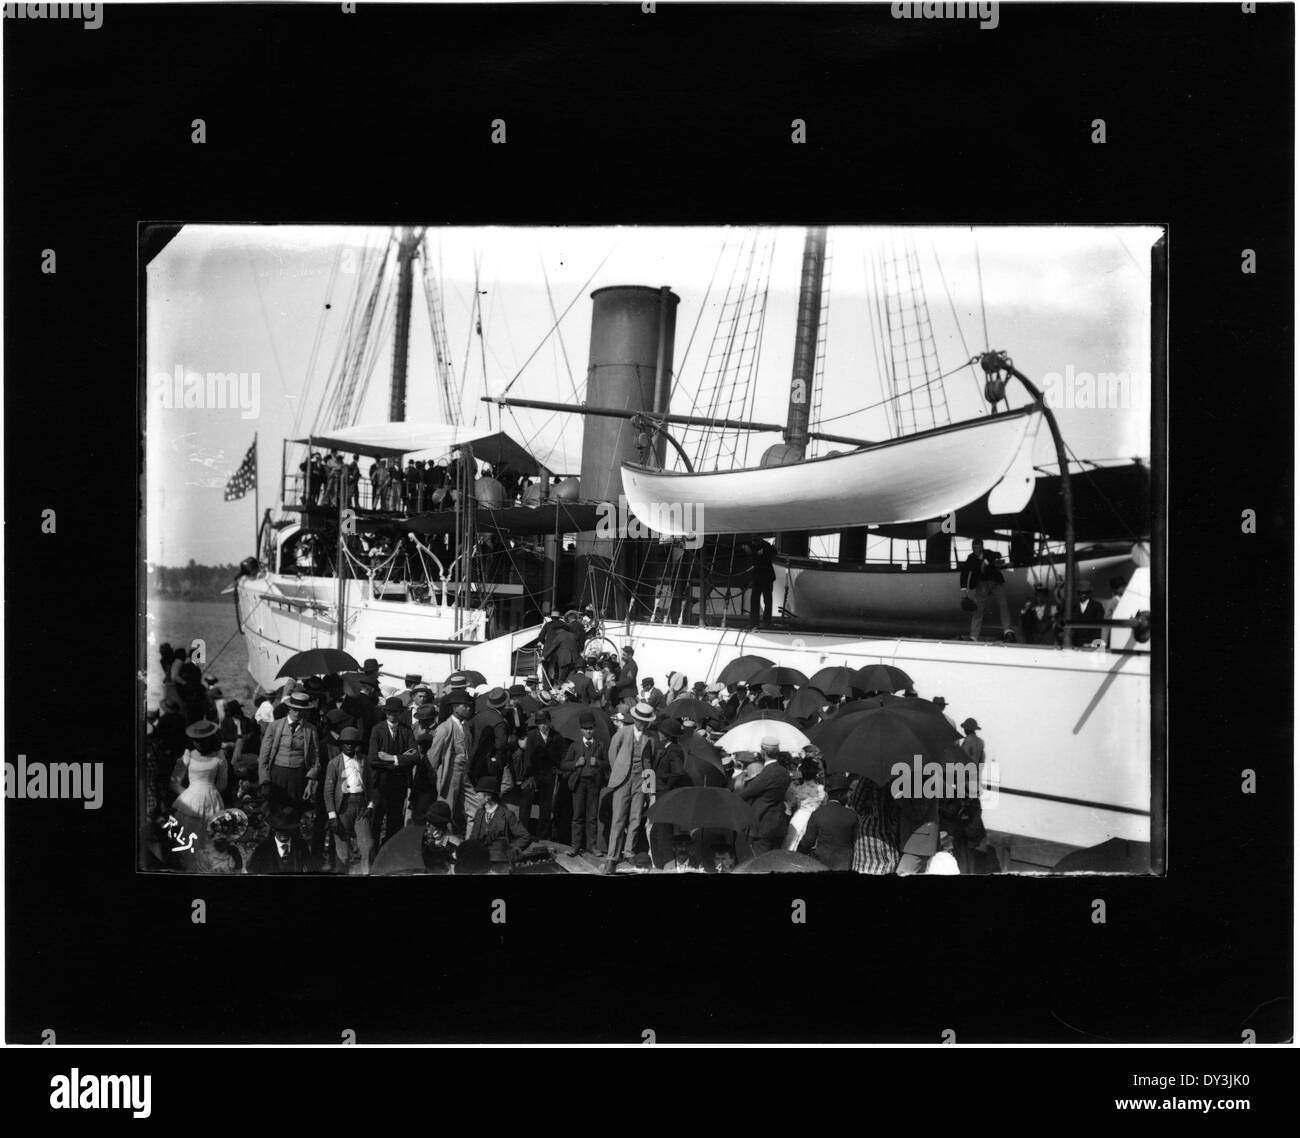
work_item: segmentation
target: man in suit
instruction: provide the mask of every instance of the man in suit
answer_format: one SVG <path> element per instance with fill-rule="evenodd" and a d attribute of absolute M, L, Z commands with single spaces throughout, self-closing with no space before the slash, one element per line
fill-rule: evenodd
<path fill-rule="evenodd" d="M 1075 613 L 1073 617 L 1074 622 L 1105 619 L 1103 606 L 1093 598 L 1093 587 L 1090 581 L 1079 581 Z M 1102 627 L 1081 627 L 1073 629 L 1073 645 L 1078 646 L 1089 646 L 1094 640 L 1102 638 Z"/>
<path fill-rule="evenodd" d="M 570 690 L 569 698 L 574 701 L 590 704 L 598 703 L 599 695 L 590 676 L 585 670 L 574 670 L 568 678 L 565 685 Z"/>
<path fill-rule="evenodd" d="M 625 839 L 630 853 L 640 827 L 643 802 L 643 773 L 652 769 L 656 757 L 657 749 L 647 729 L 655 720 L 654 709 L 642 701 L 631 710 L 631 724 L 620 729 L 615 735 L 610 747 L 611 826 L 609 844 L 603 870 L 608 875 L 614 874 L 623 855 Z"/>
<path fill-rule="evenodd" d="M 429 777 L 433 780 L 439 800 L 447 803 L 452 813 L 453 831 L 458 834 L 462 832 L 466 823 L 467 777 L 469 762 L 474 746 L 473 736 L 469 721 L 473 706 L 473 698 L 463 689 L 458 689 L 446 697 L 451 706 L 451 713 L 434 731 L 426 757 Z"/>
<path fill-rule="evenodd" d="M 376 788 L 374 796 L 375 810 L 373 829 L 374 845 L 376 849 L 403 829 L 406 799 L 411 783 L 411 772 L 419 756 L 412 728 L 401 720 L 406 707 L 398 697 L 386 699 L 384 707 L 385 720 L 372 729 L 369 742 L 368 757 Z"/>
<path fill-rule="evenodd" d="M 666 700 L 663 692 L 655 686 L 653 677 L 645 677 L 640 680 L 641 686 L 640 699 L 657 711 L 665 706 Z"/>
<path fill-rule="evenodd" d="M 356 726 L 346 726 L 339 734 L 339 752 L 328 761 L 324 782 L 324 801 L 334 842 L 334 872 L 346 875 L 353 848 L 359 853 L 362 875 L 368 874 L 372 846 L 371 821 L 375 812 L 375 784 L 368 757 L 358 754 L 363 736 Z"/>
<path fill-rule="evenodd" d="M 828 800 L 810 816 L 803 838 L 798 845 L 798 853 L 809 854 L 832 870 L 852 870 L 853 852 L 858 823 L 858 814 L 846 805 L 851 786 L 851 775 L 842 772 L 831 775 L 828 787 Z"/>
<path fill-rule="evenodd" d="M 530 730 L 525 738 L 523 748 L 522 769 L 535 783 L 539 815 L 534 832 L 538 837 L 552 839 L 552 809 L 555 803 L 558 772 L 567 749 L 567 743 L 553 728 L 549 711 L 542 709 L 532 715 Z M 562 835 L 554 840 L 563 840 Z"/>
<path fill-rule="evenodd" d="M 621 652 L 621 664 L 615 682 L 612 702 L 615 706 L 622 699 L 634 700 L 637 696 L 638 666 L 634 656 L 634 649 L 629 645 L 623 648 Z"/>
<path fill-rule="evenodd" d="M 474 715 L 470 725 L 474 746 L 467 773 L 470 781 L 474 783 L 485 777 L 501 778 L 507 768 L 515 746 L 515 742 L 504 714 L 509 698 L 505 690 L 498 687 L 489 691 L 484 700 L 485 706 Z"/>
<path fill-rule="evenodd" d="M 553 683 L 558 685 L 564 682 L 580 661 L 580 656 L 576 640 L 570 627 L 561 620 L 556 620 L 548 634 L 543 656 Z"/>
<path fill-rule="evenodd" d="M 286 807 L 275 810 L 269 820 L 272 833 L 257 846 L 248 861 L 247 872 L 252 875 L 269 874 L 300 874 L 311 872 L 311 857 L 307 842 L 300 836 L 297 811 Z"/>
<path fill-rule="evenodd" d="M 785 796 L 791 780 L 790 774 L 779 760 L 779 740 L 769 736 L 762 739 L 760 756 L 762 763 L 761 770 L 737 789 L 741 798 L 751 804 L 751 820 L 749 828 L 749 840 L 754 856 L 782 847 L 788 823 L 785 807 Z"/>
<path fill-rule="evenodd" d="M 1051 645 L 1056 643 L 1056 631 L 1057 607 L 1051 603 L 1049 588 L 1041 585 L 1035 587 L 1033 600 L 1025 603 L 1020 613 L 1022 633 L 1027 644 Z"/>
<path fill-rule="evenodd" d="M 754 546 L 751 580 L 751 627 L 770 626 L 772 613 L 772 600 L 775 577 L 773 562 L 773 549 L 766 540 L 759 539 Z M 760 603 L 762 614 L 760 622 Z"/>
<path fill-rule="evenodd" d="M 482 842 L 489 850 L 493 872 L 509 872 L 510 863 L 532 843 L 532 839 L 512 812 L 500 804 L 500 784 L 498 779 L 488 776 L 477 781 L 474 788 L 482 801 L 471 822 L 467 842 Z"/>
<path fill-rule="evenodd" d="M 433 803 L 438 800 L 436 781 L 428 762 L 428 754 L 438 721 L 438 706 L 432 702 L 423 702 L 414 709 L 412 728 L 420 758 L 412 769 L 411 798 L 411 809 L 412 817 L 424 815 Z"/>
<path fill-rule="evenodd" d="M 663 743 L 658 747 L 652 765 L 655 776 L 651 804 L 659 797 L 688 782 L 685 772 L 685 757 L 680 741 L 684 731 L 681 724 L 675 717 L 657 720 L 656 729 Z M 674 826 L 670 824 L 651 823 L 648 828 L 651 859 L 656 868 L 662 868 L 672 859 Z"/>
<path fill-rule="evenodd" d="M 989 597 L 993 596 L 998 602 L 1002 628 L 1013 640 L 1015 635 L 1011 625 L 1005 589 L 1005 580 L 1001 571 L 1002 557 L 995 551 L 985 551 L 982 539 L 972 540 L 972 551 L 964 563 L 961 573 L 961 587 L 964 597 L 970 597 L 974 593 L 975 610 L 972 614 L 970 638 L 974 641 L 979 641 L 986 607 Z"/>
<path fill-rule="evenodd" d="M 305 717 L 315 704 L 305 692 L 295 690 L 288 700 L 285 717 L 274 721 L 263 734 L 258 763 L 260 788 L 273 808 L 295 808 L 300 806 L 306 794 L 308 781 L 318 779 L 321 772 L 318 734 Z"/>
<path fill-rule="evenodd" d="M 583 712 L 579 718 L 580 738 L 570 744 L 561 768 L 566 777 L 573 803 L 570 856 L 576 856 L 587 850 L 595 852 L 598 848 L 598 817 L 599 795 L 608 763 L 604 745 L 595 738 L 595 716 L 590 712 Z"/>

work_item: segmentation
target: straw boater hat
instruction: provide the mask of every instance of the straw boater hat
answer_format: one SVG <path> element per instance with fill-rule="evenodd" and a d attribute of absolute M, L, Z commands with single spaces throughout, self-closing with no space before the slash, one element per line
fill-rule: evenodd
<path fill-rule="evenodd" d="M 200 720 L 186 727 L 185 733 L 190 739 L 200 740 L 208 738 L 217 733 L 219 729 L 216 723 L 205 720 Z"/>
<path fill-rule="evenodd" d="M 314 700 L 304 692 L 295 691 L 287 700 L 287 706 L 292 710 L 310 710 L 314 705 Z"/>
<path fill-rule="evenodd" d="M 508 694 L 504 689 L 497 687 L 488 691 L 485 698 L 488 707 L 494 709 L 499 709 L 505 707 L 508 701 Z"/>
<path fill-rule="evenodd" d="M 643 702 L 639 702 L 631 709 L 631 718 L 636 722 L 643 724 L 649 724 L 654 722 L 655 716 L 654 709 L 650 704 Z"/>

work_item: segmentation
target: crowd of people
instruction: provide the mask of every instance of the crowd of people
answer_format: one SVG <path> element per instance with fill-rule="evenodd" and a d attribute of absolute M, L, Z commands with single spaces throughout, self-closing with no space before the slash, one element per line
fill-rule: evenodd
<path fill-rule="evenodd" d="M 453 675 L 438 687 L 389 685 L 378 660 L 368 659 L 359 672 L 303 677 L 257 699 L 250 710 L 229 699 L 180 652 L 162 645 L 166 689 L 158 713 L 150 716 L 145 779 L 149 822 L 143 843 L 145 866 L 196 872 L 309 873 L 510 872 L 543 860 L 584 872 L 726 873 L 768 853 L 810 858 L 828 869 L 877 874 L 982 872 L 997 868 L 981 820 L 978 791 L 940 802 L 899 802 L 886 787 L 826 765 L 816 745 L 786 751 L 775 736 L 762 735 L 755 749 L 725 753 L 716 745 L 733 724 L 772 717 L 805 729 L 835 716 L 841 699 L 816 693 L 795 705 L 793 687 L 640 675 L 633 646 L 622 647 L 617 658 L 599 651 L 593 612 L 557 614 L 545 627 L 539 671 L 521 683 L 488 684 L 478 675 Z M 650 818 L 653 803 L 681 787 L 711 787 L 732 793 L 743 806 L 745 825 L 688 828 Z M 967 718 L 959 752 L 979 769 L 985 758 L 977 721 Z M 937 696 L 929 710 L 948 718 L 946 701 Z"/>
<path fill-rule="evenodd" d="M 379 511 L 415 513 L 452 507 L 458 495 L 457 488 L 467 476 L 474 481 L 483 476 L 494 480 L 501 486 L 501 505 L 523 502 L 533 482 L 512 468 L 509 463 L 483 464 L 457 450 L 443 460 L 408 460 L 404 465 L 398 457 L 377 457 L 364 469 L 359 453 L 349 459 L 337 450 L 319 451 L 312 447 L 307 457 L 299 463 L 301 500 L 305 504 L 369 509 Z"/>

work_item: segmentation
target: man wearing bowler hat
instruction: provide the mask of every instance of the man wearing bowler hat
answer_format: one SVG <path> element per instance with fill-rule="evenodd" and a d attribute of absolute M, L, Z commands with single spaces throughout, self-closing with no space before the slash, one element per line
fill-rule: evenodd
<path fill-rule="evenodd" d="M 570 856 L 576 856 L 586 851 L 594 852 L 599 848 L 598 817 L 599 794 L 607 764 L 604 744 L 595 738 L 595 718 L 592 712 L 583 712 L 579 718 L 580 738 L 570 744 L 562 765 L 572 797 L 573 806 Z"/>
<path fill-rule="evenodd" d="M 529 826 L 539 838 L 563 841 L 565 836 L 552 833 L 552 810 L 555 804 L 558 773 L 567 749 L 567 743 L 552 726 L 550 712 L 542 708 L 531 717 L 532 728 L 526 736 L 523 747 L 522 770 L 526 778 L 534 779 L 539 814 L 535 828 Z"/>
<path fill-rule="evenodd" d="M 293 807 L 280 807 L 273 811 L 269 819 L 271 834 L 256 847 L 247 864 L 247 871 L 250 875 L 271 874 L 299 874 L 311 872 L 311 857 L 307 843 L 299 834 L 299 815 Z"/>
<path fill-rule="evenodd" d="M 398 697 L 390 697 L 384 704 L 384 720 L 372 729 L 369 740 L 368 757 L 376 788 L 374 796 L 375 810 L 372 832 L 376 849 L 403 829 L 406 800 L 411 782 L 411 772 L 419 756 L 412 728 L 401 720 L 406 707 Z"/>
<path fill-rule="evenodd" d="M 459 834 L 465 825 L 467 787 L 466 783 L 469 760 L 474 748 L 472 729 L 469 720 L 474 700 L 465 689 L 456 689 L 444 698 L 444 705 L 450 705 L 451 713 L 434 731 L 427 753 L 428 773 L 433 780 L 439 799 L 447 803 L 451 810 L 453 830 Z"/>
<path fill-rule="evenodd" d="M 275 720 L 264 733 L 259 753 L 259 786 L 273 807 L 298 807 L 304 799 L 308 781 L 320 778 L 321 769 L 317 731 L 306 721 L 306 714 L 313 706 L 313 701 L 305 692 L 296 691 L 288 698 L 286 718 Z"/>
<path fill-rule="evenodd" d="M 369 872 L 372 845 L 371 822 L 375 812 L 374 807 L 375 785 L 368 757 L 358 753 L 362 739 L 360 729 L 347 725 L 339 734 L 339 752 L 328 762 L 324 783 L 324 800 L 334 844 L 334 872 L 346 875 L 353 848 L 357 851 L 363 876 Z"/>
<path fill-rule="evenodd" d="M 623 855 L 625 840 L 629 854 L 640 828 L 644 797 L 643 774 L 652 769 L 657 750 L 647 728 L 655 721 L 654 708 L 643 702 L 632 707 L 630 725 L 620 728 L 615 735 L 610 747 L 611 824 L 609 845 L 603 873 L 613 875 Z"/>
<path fill-rule="evenodd" d="M 500 780 L 486 775 L 475 784 L 475 790 L 482 801 L 470 825 L 467 841 L 481 842 L 488 847 L 494 872 L 509 872 L 509 864 L 532 843 L 532 839 L 512 812 L 500 804 Z"/>

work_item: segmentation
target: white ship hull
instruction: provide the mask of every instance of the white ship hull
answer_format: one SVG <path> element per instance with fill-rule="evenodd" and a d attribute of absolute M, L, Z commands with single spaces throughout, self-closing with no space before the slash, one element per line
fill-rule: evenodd
<path fill-rule="evenodd" d="M 373 598 L 367 581 L 348 581 L 343 649 L 360 662 L 372 657 L 381 661 L 381 687 L 402 688 L 404 676 L 419 675 L 426 682 L 440 682 L 460 666 L 460 652 L 431 649 L 450 641 L 477 642 L 486 634 L 486 618 L 483 609 L 461 612 L 459 623 L 453 606 Z M 271 691 L 284 683 L 276 674 L 287 659 L 295 653 L 316 647 L 337 647 L 338 581 L 332 578 L 264 574 L 240 579 L 237 586 L 239 617 L 247 644 L 249 673 L 264 690 Z M 403 641 L 410 647 L 379 646 L 388 641 Z"/>
<path fill-rule="evenodd" d="M 888 663 L 905 669 L 924 698 L 942 695 L 949 701 L 947 712 L 957 723 L 971 715 L 981 723 L 989 759 L 997 763 L 998 788 L 984 794 L 986 827 L 1016 849 L 1029 851 L 1015 858 L 1049 866 L 1069 849 L 1094 846 L 1113 837 L 1142 843 L 1151 841 L 1151 655 L 1002 644 L 856 637 L 850 634 L 793 633 L 633 623 L 606 630 L 616 644 L 633 644 L 641 675 L 662 681 L 670 671 L 683 671 L 690 679 L 713 678 L 730 659 L 745 652 L 762 655 L 810 674 L 825 666 Z M 483 672 L 492 683 L 507 680 L 512 651 L 538 636 L 538 628 L 503 635 L 467 650 L 461 662 Z"/>

